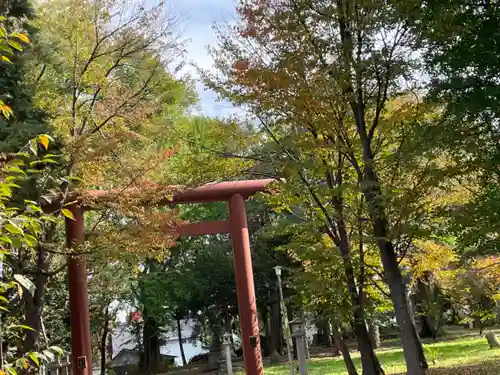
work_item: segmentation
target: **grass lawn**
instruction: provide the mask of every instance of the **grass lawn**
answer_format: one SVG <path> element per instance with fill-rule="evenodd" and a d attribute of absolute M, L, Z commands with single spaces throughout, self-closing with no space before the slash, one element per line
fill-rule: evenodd
<path fill-rule="evenodd" d="M 493 375 L 500 374 L 500 350 L 490 350 L 485 338 L 477 338 L 473 339 L 463 339 L 426 345 L 426 353 L 432 370 L 430 374 L 443 375 Z M 309 361 L 309 375 L 347 375 L 343 361 L 340 357 L 334 358 L 314 358 Z M 402 349 L 382 349 L 377 351 L 378 357 L 384 369 L 387 374 L 405 374 L 405 367 Z M 264 375 L 289 375 L 288 364 L 267 367 Z M 361 373 L 359 353 L 352 353 L 353 360 Z M 436 357 L 436 364 L 430 363 Z"/>

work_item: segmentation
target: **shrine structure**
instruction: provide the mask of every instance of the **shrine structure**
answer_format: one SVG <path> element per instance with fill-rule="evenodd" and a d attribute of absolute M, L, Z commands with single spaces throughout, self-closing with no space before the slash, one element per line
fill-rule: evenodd
<path fill-rule="evenodd" d="M 259 320 L 257 312 L 249 237 L 245 204 L 245 200 L 256 193 L 265 190 L 267 185 L 276 180 L 262 179 L 208 184 L 176 194 L 170 199 L 166 198 L 154 202 L 156 206 L 226 201 L 228 203 L 229 215 L 228 220 L 190 223 L 173 228 L 179 236 L 196 236 L 223 233 L 230 233 L 233 251 L 235 276 L 245 369 L 247 375 L 263 375 L 263 367 L 260 346 Z M 87 266 L 85 255 L 76 252 L 69 255 L 68 272 L 71 321 L 71 335 L 73 366 L 73 375 L 92 375 L 92 362 L 87 281 Z M 85 242 L 84 211 L 97 209 L 96 202 L 111 202 L 122 190 L 111 190 L 109 191 L 91 191 L 86 193 L 94 204 L 87 204 L 79 200 L 67 207 L 73 213 L 73 220 L 66 217 L 66 232 L 68 248 L 73 248 Z M 165 186 L 165 191 L 171 191 L 172 187 Z M 152 205 L 145 200 L 143 204 Z"/>

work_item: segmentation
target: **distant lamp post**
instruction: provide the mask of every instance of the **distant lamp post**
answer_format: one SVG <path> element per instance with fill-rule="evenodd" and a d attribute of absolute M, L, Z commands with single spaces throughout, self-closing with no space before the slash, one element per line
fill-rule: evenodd
<path fill-rule="evenodd" d="M 282 267 L 277 265 L 274 269 L 277 277 L 280 297 L 280 301 L 282 316 L 283 323 L 285 332 L 285 337 L 287 345 L 287 352 L 289 361 L 290 369 L 290 375 L 294 375 L 294 365 L 293 360 L 292 349 L 293 345 L 292 345 L 289 325 L 286 311 L 286 307 L 284 301 L 282 286 L 282 281 L 281 277 L 282 271 Z"/>

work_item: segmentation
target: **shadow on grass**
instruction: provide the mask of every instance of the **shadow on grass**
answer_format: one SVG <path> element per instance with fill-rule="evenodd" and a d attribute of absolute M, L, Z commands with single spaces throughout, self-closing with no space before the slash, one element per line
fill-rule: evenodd
<path fill-rule="evenodd" d="M 460 366 L 448 367 L 438 367 L 430 370 L 429 375 L 458 375 L 456 374 L 465 375 L 496 375 L 500 373 L 500 362 L 492 360 L 480 364 Z"/>

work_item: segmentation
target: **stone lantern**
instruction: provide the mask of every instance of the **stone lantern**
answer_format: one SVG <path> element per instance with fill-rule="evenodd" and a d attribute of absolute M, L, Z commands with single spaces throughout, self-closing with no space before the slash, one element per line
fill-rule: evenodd
<path fill-rule="evenodd" d="M 291 334 L 296 340 L 297 352 L 297 356 L 299 364 L 299 375 L 308 375 L 307 360 L 307 356 L 305 344 L 305 336 L 306 334 L 304 322 L 300 318 L 296 318 L 290 322 L 291 330 Z"/>

